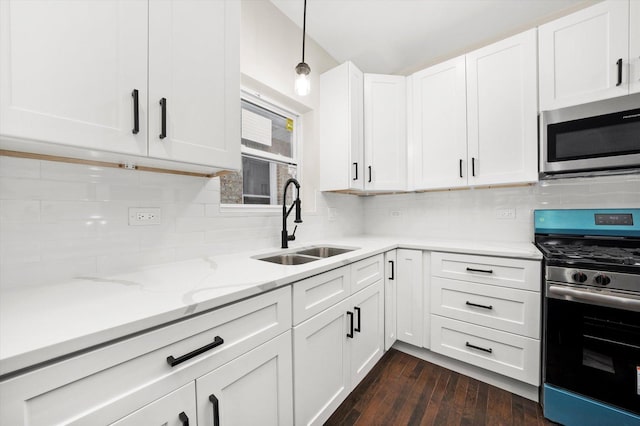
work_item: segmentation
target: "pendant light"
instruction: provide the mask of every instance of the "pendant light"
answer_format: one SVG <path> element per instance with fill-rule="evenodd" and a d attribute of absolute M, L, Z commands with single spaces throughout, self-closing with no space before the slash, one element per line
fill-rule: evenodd
<path fill-rule="evenodd" d="M 309 65 L 304 62 L 305 46 L 306 24 L 306 8 L 307 0 L 304 0 L 303 28 L 302 51 L 302 60 L 295 68 L 296 74 L 297 74 L 295 82 L 295 92 L 300 96 L 306 96 L 310 91 L 310 78 L 309 80 L 310 69 Z"/>

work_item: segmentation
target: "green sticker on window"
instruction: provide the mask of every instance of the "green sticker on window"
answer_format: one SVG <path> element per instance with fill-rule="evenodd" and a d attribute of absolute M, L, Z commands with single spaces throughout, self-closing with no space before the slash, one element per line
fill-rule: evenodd
<path fill-rule="evenodd" d="M 289 118 L 287 118 L 286 125 L 286 130 L 290 132 L 294 131 L 293 130 L 293 120 Z"/>

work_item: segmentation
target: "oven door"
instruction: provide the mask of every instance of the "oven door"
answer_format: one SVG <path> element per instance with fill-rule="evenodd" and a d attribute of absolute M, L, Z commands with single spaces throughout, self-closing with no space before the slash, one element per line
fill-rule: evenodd
<path fill-rule="evenodd" d="M 640 167 L 640 107 L 640 95 L 633 95 L 620 98 L 572 107 L 554 111 L 545 111 L 541 116 L 541 172 L 544 174 Z"/>
<path fill-rule="evenodd" d="M 640 312 L 568 300 L 573 298 L 550 298 L 548 284 L 546 302 L 545 366 L 545 383 L 550 384 L 623 409 L 640 415 Z"/>

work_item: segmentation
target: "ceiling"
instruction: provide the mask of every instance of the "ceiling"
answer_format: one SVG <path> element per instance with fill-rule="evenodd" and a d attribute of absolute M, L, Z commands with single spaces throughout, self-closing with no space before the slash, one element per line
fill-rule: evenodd
<path fill-rule="evenodd" d="M 595 2 L 586 0 L 307 0 L 307 33 L 339 62 L 352 60 L 363 72 L 406 75 L 427 66 L 469 51 L 585 6 Z M 302 28 L 303 0 L 271 0 L 273 4 L 298 25 Z"/>

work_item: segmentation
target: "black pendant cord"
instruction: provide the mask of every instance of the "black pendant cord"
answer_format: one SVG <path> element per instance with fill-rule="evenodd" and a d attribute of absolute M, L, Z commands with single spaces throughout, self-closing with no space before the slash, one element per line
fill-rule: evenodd
<path fill-rule="evenodd" d="M 305 61 L 304 59 L 305 57 L 305 49 L 306 29 L 306 14 L 307 0 L 304 0 L 303 22 L 303 30 L 302 51 L 302 63 L 306 62 Z"/>

